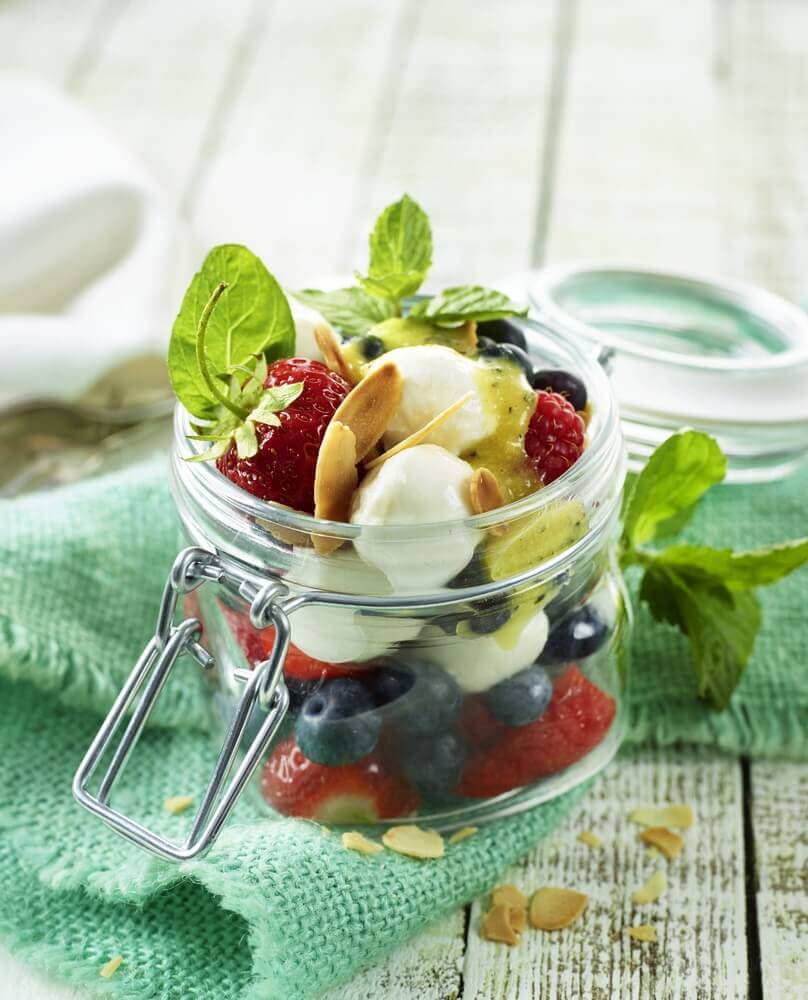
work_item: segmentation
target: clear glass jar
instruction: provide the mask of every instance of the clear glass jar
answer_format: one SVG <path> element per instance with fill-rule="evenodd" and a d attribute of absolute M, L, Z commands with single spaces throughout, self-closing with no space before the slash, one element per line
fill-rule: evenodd
<path fill-rule="evenodd" d="M 179 556 L 167 585 L 155 633 L 78 772 L 73 790 L 80 802 L 125 836 L 164 857 L 180 861 L 207 849 L 242 791 L 265 801 L 267 810 L 337 823 L 392 823 L 417 817 L 419 823 L 449 829 L 518 811 L 563 793 L 602 769 L 619 747 L 630 611 L 614 552 L 626 465 L 618 415 L 607 376 L 595 358 L 536 322 L 520 321 L 534 363 L 542 368 L 563 369 L 580 376 L 587 388 L 587 448 L 566 474 L 536 493 L 487 514 L 436 524 L 366 526 L 324 521 L 255 498 L 223 477 L 211 462 L 188 462 L 198 445 L 188 440 L 187 414 L 177 410 L 171 462 L 172 492 L 190 548 Z M 185 844 L 173 844 L 109 806 L 110 791 L 173 664 L 185 652 L 206 669 L 213 719 L 228 735 Z M 96 794 L 89 792 L 90 781 L 140 688 L 145 690 Z M 343 719 L 329 719 L 322 699 L 334 698 L 335 684 L 354 706 Z M 182 599 L 186 619 L 172 625 Z"/>
<path fill-rule="evenodd" d="M 544 367 L 572 370 L 586 382 L 591 405 L 587 450 L 567 474 L 539 492 L 499 510 L 458 522 L 377 527 L 325 522 L 256 499 L 222 477 L 212 464 L 187 462 L 193 450 L 184 413 L 177 413 L 172 461 L 173 492 L 188 541 L 283 582 L 287 601 L 303 600 L 289 615 L 292 644 L 284 670 L 291 706 L 254 785 L 278 811 L 349 823 L 399 820 L 410 815 L 444 828 L 514 811 L 556 795 L 589 777 L 612 757 L 619 743 L 619 713 L 626 652 L 627 604 L 612 553 L 624 474 L 621 436 L 608 381 L 599 365 L 536 324 L 522 323 L 532 357 Z M 248 603 L 231 594 L 205 588 L 191 606 L 204 625 L 203 642 L 217 660 L 212 699 L 221 722 L 229 723 L 242 692 L 245 673 L 268 656 L 274 641 L 274 629 L 256 630 L 250 623 Z M 357 717 L 334 724 L 310 762 L 297 747 L 306 735 L 298 716 L 306 698 L 317 697 L 334 678 L 356 679 L 367 691 L 369 708 L 359 714 L 361 733 L 349 732 Z M 284 788 L 274 769 L 307 768 L 307 784 L 318 782 L 320 807 Z M 340 543 L 336 551 L 321 556 L 311 545 L 312 532 Z M 513 679 L 537 660 L 540 667 L 522 689 Z M 313 676 L 312 660 L 323 662 L 324 677 Z"/>

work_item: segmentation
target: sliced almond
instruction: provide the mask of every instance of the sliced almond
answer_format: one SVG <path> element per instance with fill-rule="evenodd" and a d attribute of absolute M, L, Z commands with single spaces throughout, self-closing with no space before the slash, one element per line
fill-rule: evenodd
<path fill-rule="evenodd" d="M 500 508 L 504 503 L 504 498 L 496 476 L 486 468 L 482 467 L 475 470 L 471 478 L 469 487 L 472 508 L 475 514 L 481 514 Z"/>
<path fill-rule="evenodd" d="M 653 806 L 635 808 L 629 815 L 629 820 L 643 826 L 652 827 L 663 827 L 685 829 L 691 827 L 694 821 L 694 814 L 691 806 L 684 804 L 673 804 L 659 807 Z"/>
<path fill-rule="evenodd" d="M 100 972 L 100 976 L 107 979 L 111 978 L 123 962 L 123 958 L 121 954 L 117 954 L 101 967 Z"/>
<path fill-rule="evenodd" d="M 463 353 L 473 353 L 477 348 L 478 339 L 477 336 L 477 322 L 473 320 L 468 320 L 455 331 L 460 339 L 460 343 L 454 348 Z"/>
<path fill-rule="evenodd" d="M 480 935 L 487 940 L 515 945 L 519 943 L 519 936 L 512 922 L 511 908 L 504 904 L 497 904 L 490 909 L 482 919 L 480 926 Z"/>
<path fill-rule="evenodd" d="M 516 886 L 509 884 L 496 887 L 491 894 L 492 905 L 504 904 L 511 907 L 525 909 L 528 904 L 527 898 Z"/>
<path fill-rule="evenodd" d="M 177 815 L 182 813 L 189 809 L 193 803 L 193 797 L 189 796 L 172 796 L 164 800 L 164 807 L 166 811 L 173 815 Z"/>
<path fill-rule="evenodd" d="M 349 518 L 351 500 L 358 481 L 356 465 L 356 440 L 352 431 L 339 421 L 332 419 L 326 430 L 318 456 L 314 482 L 315 518 L 347 522 Z M 314 534 L 311 539 L 317 554 L 326 555 L 338 548 L 342 543 L 342 539 Z"/>
<path fill-rule="evenodd" d="M 588 901 L 588 895 L 570 889 L 554 887 L 545 887 L 534 893 L 530 906 L 530 922 L 536 928 L 547 931 L 559 930 L 571 925 L 583 913 Z"/>
<path fill-rule="evenodd" d="M 404 439 L 366 464 L 366 469 L 371 469 L 379 465 L 388 459 L 404 450 L 420 444 L 427 440 L 434 431 L 464 406 L 475 396 L 474 389 L 469 391 L 432 418 L 424 425 Z"/>
<path fill-rule="evenodd" d="M 385 846 L 398 853 L 420 859 L 435 859 L 444 856 L 444 842 L 440 834 L 433 830 L 425 830 L 413 825 L 407 825 L 389 828 L 383 835 L 382 840 Z"/>
<path fill-rule="evenodd" d="M 580 832 L 578 836 L 578 841 L 594 849 L 600 848 L 602 846 L 602 842 L 601 838 L 591 831 L 586 830 Z"/>
<path fill-rule="evenodd" d="M 364 460 L 384 434 L 400 402 L 403 386 L 403 378 L 397 366 L 391 362 L 386 362 L 371 370 L 369 374 L 359 382 L 345 398 L 335 412 L 333 418 L 351 429 L 356 439 L 357 462 Z"/>
<path fill-rule="evenodd" d="M 367 838 L 357 831 L 349 831 L 342 834 L 341 839 L 342 844 L 346 849 L 369 855 L 374 855 L 383 851 L 383 846 Z"/>
<path fill-rule="evenodd" d="M 657 935 L 655 927 L 648 925 L 636 925 L 638 926 L 629 927 L 627 931 L 630 937 L 638 941 L 656 943 L 657 941 Z"/>
<path fill-rule="evenodd" d="M 342 376 L 351 385 L 355 384 L 356 379 L 342 352 L 341 343 L 335 332 L 329 325 L 319 324 L 313 329 L 313 336 L 327 367 Z"/>
<path fill-rule="evenodd" d="M 527 923 L 527 907 L 510 907 L 510 922 L 515 931 L 520 934 L 525 930 Z"/>
<path fill-rule="evenodd" d="M 638 833 L 639 838 L 645 843 L 656 848 L 669 860 L 676 858 L 681 852 L 684 845 L 684 839 L 674 832 L 664 827 L 651 827 L 643 830 Z"/>
<path fill-rule="evenodd" d="M 643 885 L 632 893 L 632 902 L 639 905 L 642 905 L 654 902 L 663 894 L 667 887 L 667 879 L 664 871 L 660 870 L 650 876 Z"/>
<path fill-rule="evenodd" d="M 449 837 L 448 843 L 452 845 L 458 844 L 472 836 L 478 832 L 478 827 L 468 826 L 458 830 Z"/>

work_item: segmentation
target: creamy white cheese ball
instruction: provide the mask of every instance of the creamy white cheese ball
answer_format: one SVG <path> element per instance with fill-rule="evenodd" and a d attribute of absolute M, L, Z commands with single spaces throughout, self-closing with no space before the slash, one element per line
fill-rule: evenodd
<path fill-rule="evenodd" d="M 446 636 L 437 626 L 429 626 L 423 630 L 419 643 L 424 643 L 420 651 L 426 661 L 441 667 L 453 676 L 465 693 L 479 693 L 514 675 L 534 662 L 545 646 L 548 634 L 548 618 L 542 610 L 538 610 L 525 624 L 514 643 L 509 635 L 506 642 L 500 634 L 483 635 Z"/>
<path fill-rule="evenodd" d="M 295 327 L 295 345 L 294 356 L 323 361 L 323 357 L 314 338 L 314 328 L 319 325 L 329 326 L 325 319 L 315 310 L 302 304 L 295 302 L 292 308 L 292 316 Z"/>
<path fill-rule="evenodd" d="M 384 573 L 395 592 L 425 592 L 443 585 L 467 565 L 480 538 L 480 532 L 461 525 L 440 523 L 462 520 L 472 514 L 469 496 L 469 481 L 473 471 L 470 465 L 436 444 L 424 444 L 408 448 L 388 459 L 365 477 L 353 497 L 350 523 L 367 526 L 388 525 L 412 525 L 413 529 L 404 540 L 396 542 L 374 538 L 372 531 L 360 534 L 353 542 L 363 561 Z M 430 530 L 418 529 L 417 525 L 434 525 Z"/>
<path fill-rule="evenodd" d="M 400 642 L 410 641 L 417 636 L 424 624 L 421 620 L 358 611 L 348 608 L 319 605 L 305 605 L 290 615 L 293 643 L 307 655 L 331 663 L 362 662 L 387 654 Z M 319 556 L 311 549 L 295 548 L 299 563 L 295 571 L 295 584 L 290 587 L 293 593 L 302 593 L 309 589 L 314 590 L 384 596 L 391 594 L 391 588 L 385 576 L 359 559 L 349 548 L 344 548 L 328 556 Z"/>
<path fill-rule="evenodd" d="M 448 347 L 435 345 L 396 348 L 384 354 L 374 365 L 392 362 L 397 366 L 403 378 L 403 390 L 400 403 L 389 424 L 383 442 L 389 448 L 422 427 L 432 418 L 470 391 L 475 393 L 463 407 L 430 435 L 429 441 L 459 455 L 495 431 L 495 415 L 485 410 L 478 389 L 477 376 L 480 372 L 480 365 Z"/>

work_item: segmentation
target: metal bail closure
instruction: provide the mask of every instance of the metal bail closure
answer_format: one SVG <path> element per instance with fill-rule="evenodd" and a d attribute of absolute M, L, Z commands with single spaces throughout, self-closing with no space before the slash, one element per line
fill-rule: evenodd
<path fill-rule="evenodd" d="M 288 708 L 289 696 L 281 675 L 290 640 L 290 625 L 282 599 L 289 593 L 283 583 L 274 579 L 259 587 L 253 575 L 229 562 L 226 567 L 216 554 L 195 546 L 178 554 L 165 586 L 154 634 L 138 660 L 86 754 L 73 780 L 73 795 L 79 803 L 128 840 L 167 860 L 183 861 L 202 854 L 211 846 L 276 732 Z M 175 626 L 173 621 L 180 595 L 194 590 L 207 581 L 214 581 L 250 603 L 251 623 L 259 629 L 274 625 L 275 639 L 271 656 L 244 675 L 245 687 L 188 837 L 180 845 L 155 833 L 108 804 L 112 789 L 131 753 L 175 663 L 184 652 L 189 654 L 203 670 L 211 669 L 215 661 L 199 642 L 203 627 L 196 618 L 187 618 Z M 267 711 L 267 716 L 226 788 L 222 789 L 231 772 L 247 724 L 256 703 Z M 111 748 L 125 716 L 142 688 L 144 689 L 113 752 L 111 760 L 94 795 L 87 787 L 103 756 Z"/>

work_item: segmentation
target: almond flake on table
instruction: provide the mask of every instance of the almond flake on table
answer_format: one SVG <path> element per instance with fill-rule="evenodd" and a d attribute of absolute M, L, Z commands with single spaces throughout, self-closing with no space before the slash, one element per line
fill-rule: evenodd
<path fill-rule="evenodd" d="M 478 832 L 478 828 L 473 826 L 467 826 L 458 830 L 449 837 L 448 842 L 450 845 L 454 845 L 458 844 L 472 836 Z"/>
<path fill-rule="evenodd" d="M 574 890 L 558 887 L 545 887 L 536 891 L 531 900 L 529 913 L 532 926 L 545 931 L 552 931 L 566 928 L 579 918 L 588 903 L 588 896 Z"/>
<path fill-rule="evenodd" d="M 694 821 L 694 814 L 691 806 L 684 804 L 672 804 L 663 806 L 647 806 L 635 808 L 629 815 L 629 820 L 640 825 L 648 827 L 660 827 L 684 829 L 691 827 Z"/>
<path fill-rule="evenodd" d="M 117 954 L 101 967 L 100 972 L 100 976 L 107 979 L 111 978 L 123 962 L 123 958 L 121 954 Z"/>
<path fill-rule="evenodd" d="M 514 945 L 519 943 L 519 935 L 512 921 L 512 908 L 503 903 L 494 905 L 483 917 L 480 926 L 480 934 L 486 940 Z"/>
<path fill-rule="evenodd" d="M 505 884 L 495 888 L 491 895 L 492 905 L 498 905 L 502 904 L 514 908 L 526 909 L 528 905 L 528 899 L 517 887 L 511 884 Z"/>
<path fill-rule="evenodd" d="M 367 838 L 357 831 L 349 831 L 343 833 L 341 839 L 342 844 L 346 849 L 367 855 L 376 855 L 384 850 L 382 845 Z"/>
<path fill-rule="evenodd" d="M 648 925 L 637 925 L 626 929 L 631 938 L 642 942 L 657 943 L 657 935 L 655 927 Z"/>
<path fill-rule="evenodd" d="M 633 892 L 631 898 L 633 903 L 640 905 L 646 904 L 654 902 L 663 894 L 667 887 L 667 879 L 664 871 L 660 870 L 651 875 L 642 886 Z"/>
<path fill-rule="evenodd" d="M 591 848 L 596 849 L 602 847 L 602 841 L 600 837 L 592 831 L 584 830 L 579 833 L 577 840 Z"/>
<path fill-rule="evenodd" d="M 425 830 L 414 825 L 407 825 L 389 828 L 383 835 L 382 840 L 384 845 L 395 852 L 419 859 L 435 859 L 443 857 L 445 849 L 443 839 L 437 831 L 431 830 Z"/>
<path fill-rule="evenodd" d="M 682 851 L 684 844 L 683 838 L 674 832 L 664 827 L 650 827 L 639 832 L 638 836 L 644 843 L 657 849 L 669 860 L 676 858 Z"/>
<path fill-rule="evenodd" d="M 164 807 L 166 811 L 173 815 L 181 814 L 191 807 L 194 801 L 192 796 L 174 796 L 164 799 Z"/>

